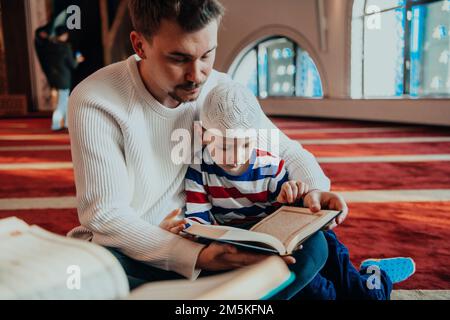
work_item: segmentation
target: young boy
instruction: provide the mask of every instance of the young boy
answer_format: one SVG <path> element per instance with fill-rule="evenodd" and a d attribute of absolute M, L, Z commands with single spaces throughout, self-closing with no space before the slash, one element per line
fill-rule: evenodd
<path fill-rule="evenodd" d="M 258 124 L 251 110 L 260 107 L 254 95 L 244 87 L 235 83 L 220 84 L 211 91 L 205 101 L 205 106 L 200 113 L 200 119 L 203 127 L 206 131 L 207 146 L 203 149 L 203 163 L 191 165 L 187 171 L 185 184 L 186 200 L 185 222 L 194 223 L 229 225 L 247 229 L 274 211 L 282 204 L 303 205 L 303 197 L 310 191 L 308 185 L 300 181 L 289 180 L 289 175 L 284 165 L 284 161 L 275 155 L 257 148 Z M 325 266 L 295 298 L 303 299 L 389 299 L 392 283 L 402 281 L 414 273 L 414 262 L 409 258 L 400 258 L 376 260 L 367 260 L 358 272 L 351 264 L 347 248 L 340 242 L 332 231 L 325 231 L 324 235 L 327 241 L 329 254 Z M 297 263 L 288 267 L 299 277 L 302 271 Z M 178 232 L 183 228 L 179 226 L 171 231 Z M 293 252 L 294 259 L 297 253 Z"/>

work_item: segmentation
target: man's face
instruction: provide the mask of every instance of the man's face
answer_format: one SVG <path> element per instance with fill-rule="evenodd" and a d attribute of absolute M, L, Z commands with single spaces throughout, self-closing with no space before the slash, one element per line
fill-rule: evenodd
<path fill-rule="evenodd" d="M 175 107 L 180 103 L 196 100 L 200 93 L 202 87 L 212 70 L 217 44 L 218 22 L 215 20 L 199 31 L 188 33 L 181 28 L 176 22 L 168 20 L 162 20 L 159 30 L 150 39 L 146 39 L 138 33 L 141 43 L 141 52 L 136 47 L 140 45 L 133 38 L 133 32 L 131 38 L 136 51 L 141 58 L 140 71 L 146 85 L 152 94 L 163 104 L 170 107 Z"/>

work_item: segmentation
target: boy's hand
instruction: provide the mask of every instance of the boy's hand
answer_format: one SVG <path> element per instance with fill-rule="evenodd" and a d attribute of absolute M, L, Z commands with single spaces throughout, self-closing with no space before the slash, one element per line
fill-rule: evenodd
<path fill-rule="evenodd" d="M 175 209 L 177 210 L 173 210 L 170 214 L 165 217 L 159 225 L 162 229 L 166 230 L 175 234 L 179 234 L 183 229 L 184 231 L 184 226 L 186 223 L 185 219 L 181 219 L 181 220 L 177 219 L 177 216 L 181 213 L 181 209 Z"/>
<path fill-rule="evenodd" d="M 282 203 L 286 203 L 290 204 L 294 203 L 298 201 L 309 192 L 309 187 L 307 184 L 300 181 L 288 181 L 283 184 L 280 192 L 277 198 L 277 202 Z"/>

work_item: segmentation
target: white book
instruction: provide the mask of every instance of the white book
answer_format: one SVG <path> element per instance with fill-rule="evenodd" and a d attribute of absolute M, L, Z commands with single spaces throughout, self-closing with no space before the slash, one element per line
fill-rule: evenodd
<path fill-rule="evenodd" d="M 284 261 L 279 256 L 271 256 L 266 259 L 254 265 L 217 275 L 205 277 L 201 277 L 194 281 L 182 280 L 173 280 L 150 283 L 142 286 L 132 291 L 128 299 L 137 300 L 147 299 L 154 300 L 260 300 L 268 298 L 275 294 L 287 286 L 294 280 L 295 276 L 289 269 Z"/>
<path fill-rule="evenodd" d="M 29 226 L 22 220 L 12 217 L 0 221 L 0 299 L 118 299 L 126 297 L 129 293 L 128 281 L 124 271 L 119 263 L 109 251 L 102 247 L 88 242 L 60 236 L 47 231 L 37 226 Z"/>
<path fill-rule="evenodd" d="M 130 293 L 127 277 L 122 267 L 115 257 L 106 249 L 94 243 L 53 234 L 37 226 L 31 226 L 18 218 L 13 217 L 0 220 L 0 300 L 11 300 L 30 299 L 34 300 L 123 299 L 259 299 L 269 296 L 292 281 L 292 275 L 284 262 L 279 257 L 273 256 L 257 264 L 215 276 L 206 277 L 191 281 L 186 279 L 156 282 L 143 285 Z"/>

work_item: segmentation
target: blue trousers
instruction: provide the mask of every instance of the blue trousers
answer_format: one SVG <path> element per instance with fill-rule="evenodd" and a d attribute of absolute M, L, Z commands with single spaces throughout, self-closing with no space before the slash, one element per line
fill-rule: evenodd
<path fill-rule="evenodd" d="M 326 231 L 324 234 L 328 247 L 328 258 L 324 267 L 302 291 L 297 297 L 298 299 L 311 300 L 389 300 L 392 289 L 392 282 L 383 270 L 369 270 L 365 268 L 358 270 L 351 263 L 348 249 L 338 240 L 336 234 L 332 231 Z"/>
<path fill-rule="evenodd" d="M 58 92 L 58 103 L 56 108 L 52 116 L 52 130 L 57 130 L 61 129 L 64 127 L 68 128 L 67 127 L 67 111 L 70 92 L 70 90 L 68 89 L 59 89 Z"/>
<path fill-rule="evenodd" d="M 297 294 L 316 276 L 327 260 L 327 244 L 322 232 L 318 232 L 307 240 L 303 245 L 303 249 L 293 253 L 297 263 L 288 267 L 296 274 L 296 278 L 291 284 L 271 298 L 274 299 L 291 299 Z M 106 247 L 118 260 L 123 267 L 128 278 L 130 289 L 134 289 L 143 284 L 154 281 L 179 279 L 183 279 L 184 277 L 172 271 L 167 271 L 153 267 L 131 258 L 125 255 L 116 249 Z M 222 272 L 214 272 L 202 271 L 200 277 L 214 275 Z"/>
<path fill-rule="evenodd" d="M 296 263 L 289 266 L 290 271 L 295 274 L 295 280 L 286 288 L 271 298 L 274 300 L 285 300 L 296 299 L 297 294 L 301 293 L 301 290 L 317 276 L 319 272 L 324 266 L 327 259 L 327 254 L 328 250 L 326 241 L 323 232 L 318 232 L 303 243 L 303 248 L 293 253 L 292 256 L 296 259 Z"/>

